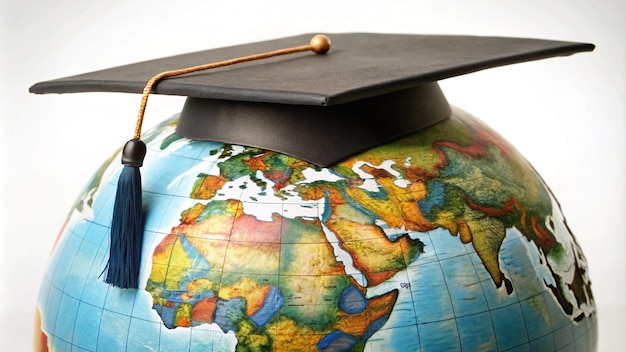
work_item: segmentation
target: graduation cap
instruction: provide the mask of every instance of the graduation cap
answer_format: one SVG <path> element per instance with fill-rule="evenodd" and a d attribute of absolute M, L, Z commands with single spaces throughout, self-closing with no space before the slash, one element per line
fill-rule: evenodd
<path fill-rule="evenodd" d="M 110 92 L 143 93 L 135 134 L 123 150 L 122 161 L 125 166 L 119 181 L 112 224 L 110 257 L 105 281 L 115 286 L 126 288 L 137 288 L 143 227 L 139 168 L 147 147 L 140 141 L 141 125 L 148 94 L 188 96 L 177 126 L 177 134 L 192 139 L 209 140 L 258 147 L 290 155 L 320 166 L 330 166 L 346 157 L 432 125 L 449 117 L 452 111 L 437 83 L 438 80 L 499 66 L 594 50 L 593 44 L 519 38 L 358 33 L 343 33 L 324 36 L 303 35 L 187 54 L 133 64 L 40 83 L 29 89 L 33 93 Z"/>

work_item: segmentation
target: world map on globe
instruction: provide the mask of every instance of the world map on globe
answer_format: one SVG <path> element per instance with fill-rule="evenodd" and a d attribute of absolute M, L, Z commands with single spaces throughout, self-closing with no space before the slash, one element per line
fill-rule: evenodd
<path fill-rule="evenodd" d="M 596 349 L 596 314 L 584 255 L 569 230 L 554 198 L 531 166 L 517 151 L 486 125 L 457 108 L 452 117 L 433 126 L 357 154 L 327 169 L 284 154 L 252 147 L 186 139 L 175 135 L 176 116 L 162 123 L 144 137 L 149 151 L 142 170 L 145 223 L 140 289 L 118 289 L 103 282 L 102 274 L 108 259 L 110 222 L 117 178 L 121 169 L 117 153 L 98 171 L 76 203 L 59 238 L 42 285 L 38 305 L 42 341 L 50 351 L 474 351 L 571 351 Z"/>

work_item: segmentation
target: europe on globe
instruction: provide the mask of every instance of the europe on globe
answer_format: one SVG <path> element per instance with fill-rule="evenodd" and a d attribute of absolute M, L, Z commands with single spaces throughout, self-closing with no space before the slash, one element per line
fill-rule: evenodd
<path fill-rule="evenodd" d="M 139 290 L 120 289 L 106 284 L 101 277 L 108 259 L 110 218 L 120 167 L 117 153 L 95 175 L 77 201 L 58 240 L 41 288 L 38 309 L 42 343 L 52 351 L 558 351 L 595 350 L 597 336 L 596 315 L 585 258 L 569 229 L 552 194 L 527 161 L 513 147 L 480 121 L 455 107 L 451 117 L 435 125 L 352 156 L 332 167 L 321 167 L 284 154 L 252 147 L 186 139 L 175 134 L 176 116 L 144 135 L 149 150 L 143 170 L 145 229 Z"/>

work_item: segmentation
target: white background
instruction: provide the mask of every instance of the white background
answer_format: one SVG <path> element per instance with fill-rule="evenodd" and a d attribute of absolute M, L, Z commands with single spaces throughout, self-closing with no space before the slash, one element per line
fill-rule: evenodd
<path fill-rule="evenodd" d="M 596 43 L 597 51 L 484 71 L 440 83 L 449 101 L 484 120 L 511 142 L 529 159 L 553 190 L 588 259 L 600 321 L 600 351 L 617 351 L 626 346 L 626 290 L 625 177 L 626 87 L 626 2 L 618 0 L 498 1 L 271 1 L 164 1 L 5 0 L 1 3 L 0 96 L 1 163 L 0 216 L 0 351 L 29 351 L 31 346 L 34 309 L 39 286 L 53 242 L 76 196 L 102 161 L 131 137 L 140 96 L 109 93 L 88 93 L 40 96 L 28 94 L 28 87 L 36 82 L 133 62 L 216 47 L 311 32 L 326 33 L 356 31 L 433 34 L 462 34 L 531 37 Z M 146 128 L 181 110 L 183 98 L 152 96 L 147 113 Z"/>

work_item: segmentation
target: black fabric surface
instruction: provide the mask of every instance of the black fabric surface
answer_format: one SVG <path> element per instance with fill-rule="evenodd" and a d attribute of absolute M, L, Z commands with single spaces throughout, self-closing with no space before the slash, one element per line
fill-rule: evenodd
<path fill-rule="evenodd" d="M 418 85 L 493 67 L 594 50 L 591 44 L 517 38 L 357 33 L 327 34 L 333 43 L 329 53 L 322 55 L 306 52 L 256 61 L 170 78 L 157 84 L 153 93 L 202 98 L 303 105 L 336 105 L 414 87 Z M 193 53 L 138 63 L 35 84 L 29 91 L 36 93 L 62 93 L 99 91 L 141 93 L 147 81 L 157 73 L 290 47 L 308 44 L 313 33 L 298 36 Z"/>

